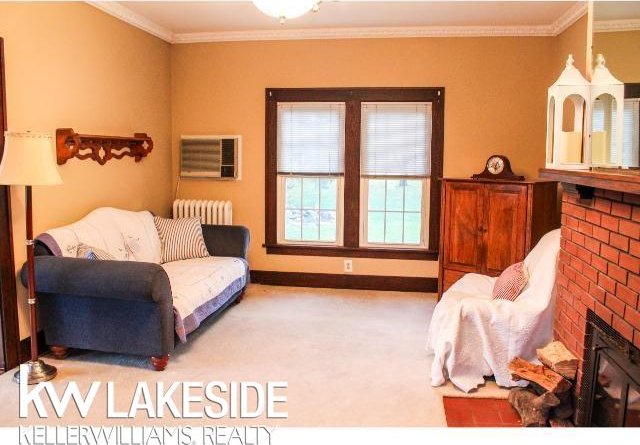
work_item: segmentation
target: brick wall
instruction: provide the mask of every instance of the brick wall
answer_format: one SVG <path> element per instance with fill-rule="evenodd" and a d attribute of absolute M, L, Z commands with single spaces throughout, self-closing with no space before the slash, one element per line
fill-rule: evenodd
<path fill-rule="evenodd" d="M 562 207 L 561 249 L 557 279 L 556 315 L 554 325 L 554 337 L 562 342 L 582 361 L 584 355 L 587 309 L 592 310 L 627 339 L 640 348 L 640 196 L 596 189 L 594 200 L 580 201 L 577 193 L 565 190 L 563 194 Z M 579 382 L 582 375 L 579 370 Z"/>

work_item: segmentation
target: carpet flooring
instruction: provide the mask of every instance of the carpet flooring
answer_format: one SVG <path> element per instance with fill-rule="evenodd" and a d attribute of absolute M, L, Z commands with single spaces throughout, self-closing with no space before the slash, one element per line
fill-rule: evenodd
<path fill-rule="evenodd" d="M 21 424 L 164 425 L 203 425 L 202 419 L 175 418 L 167 413 L 163 419 L 149 418 L 143 411 L 134 419 L 106 418 L 106 382 L 113 381 L 116 388 L 116 409 L 127 410 L 138 381 L 146 381 L 150 386 L 161 380 L 167 386 L 176 381 L 210 382 L 253 381 L 264 383 L 269 380 L 288 381 L 288 388 L 277 393 L 286 395 L 287 402 L 279 408 L 288 412 L 288 419 L 269 419 L 264 416 L 253 419 L 206 419 L 203 423 L 214 425 L 331 426 L 446 426 L 442 397 L 463 394 L 449 385 L 432 389 L 428 380 L 430 360 L 424 349 L 428 325 L 436 302 L 434 294 L 298 288 L 251 285 L 240 304 L 231 308 L 216 320 L 208 320 L 182 344 L 178 345 L 165 372 L 154 372 L 144 357 L 77 351 L 62 362 L 46 356 L 46 361 L 58 367 L 59 375 L 52 382 L 60 395 L 70 381 L 76 381 L 84 395 L 93 381 L 103 384 L 87 417 L 83 420 L 76 409 L 68 410 L 62 419 L 55 418 L 48 398 L 44 397 L 50 418 L 39 418 L 32 406 L 27 420 L 18 418 L 18 386 L 11 382 L 11 371 L 0 378 L 0 426 L 13 426 Z M 507 391 L 490 384 L 473 395 L 481 397 L 504 398 Z M 182 398 L 176 394 L 175 400 L 178 404 Z"/>

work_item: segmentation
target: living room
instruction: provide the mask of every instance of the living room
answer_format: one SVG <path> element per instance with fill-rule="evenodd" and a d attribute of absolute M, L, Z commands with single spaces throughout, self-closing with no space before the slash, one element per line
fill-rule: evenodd
<path fill-rule="evenodd" d="M 284 0 L 187 2 L 0 2 L 2 141 L 1 257 L 3 369 L 0 392 L 0 427 L 37 425 L 168 426 L 370 427 L 624 426 L 636 426 L 640 414 L 636 354 L 640 344 L 640 199 L 638 129 L 640 2 L 553 2 L 303 1 L 288 11 Z M 171 382 L 202 382 L 203 393 L 211 381 L 226 383 L 215 387 L 257 415 L 196 416 L 129 411 L 143 381 L 150 387 Z M 589 310 L 613 330 L 630 357 L 616 422 L 599 421 L 589 375 L 597 360 L 589 357 L 592 337 Z M 49 382 L 59 394 L 74 381 L 85 396 L 95 382 L 103 382 L 87 414 L 68 406 L 63 416 L 53 415 L 51 394 L 42 399 L 48 418 L 33 403 L 22 418 L 19 364 L 37 362 L 21 375 L 32 383 Z M 573 370 L 545 361 L 550 345 Z M 550 404 L 534 417 L 530 404 Z M 504 282 L 506 296 L 493 285 Z"/>

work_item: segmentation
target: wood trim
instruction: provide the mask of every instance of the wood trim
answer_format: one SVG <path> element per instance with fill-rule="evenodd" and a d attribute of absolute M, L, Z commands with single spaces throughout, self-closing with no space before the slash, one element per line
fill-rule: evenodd
<path fill-rule="evenodd" d="M 13 248 L 12 225 L 10 191 L 8 186 L 0 186 L 0 301 L 0 308 L 3 349 L 4 369 L 12 369 L 19 364 L 19 353 L 20 347 L 18 319 L 15 264 Z M 4 132 L 7 128 L 6 97 L 6 90 L 4 64 L 4 51 L 3 39 L 0 37 L 0 158 L 4 147 Z"/>
<path fill-rule="evenodd" d="M 265 93 L 265 246 L 268 254 L 328 256 L 346 256 L 379 258 L 436 260 L 439 246 L 440 204 L 440 191 L 443 166 L 444 124 L 444 88 L 400 87 L 383 88 L 267 88 Z M 360 123 L 361 115 L 360 106 L 362 101 L 383 102 L 431 102 L 433 117 L 431 159 L 429 242 L 428 250 L 382 249 L 360 248 L 359 243 L 360 221 Z M 345 133 L 344 220 L 343 247 L 298 246 L 278 245 L 277 240 L 277 102 L 346 102 Z"/>
<path fill-rule="evenodd" d="M 343 210 L 344 208 L 343 239 L 343 246 L 350 248 L 359 248 L 360 222 L 360 178 L 361 104 L 361 100 L 351 100 L 346 103 L 345 130 L 345 168 Z"/>
<path fill-rule="evenodd" d="M 282 286 L 325 288 L 370 290 L 412 292 L 428 292 L 433 293 L 437 292 L 437 278 L 425 277 L 372 276 L 368 275 L 336 274 L 310 273 L 251 270 L 251 283 Z"/>
<path fill-rule="evenodd" d="M 293 245 L 281 245 L 266 245 L 267 254 L 286 255 L 317 256 L 340 257 L 367 258 L 394 259 L 415 260 L 434 261 L 438 260 L 438 251 L 411 249 L 385 249 L 331 246 L 332 247 Z"/>
<path fill-rule="evenodd" d="M 556 169 L 540 169 L 540 177 L 549 178 L 560 182 L 595 188 L 617 191 L 632 194 L 640 194 L 640 172 L 631 170 L 605 169 L 600 169 L 588 171 L 560 170 Z"/>

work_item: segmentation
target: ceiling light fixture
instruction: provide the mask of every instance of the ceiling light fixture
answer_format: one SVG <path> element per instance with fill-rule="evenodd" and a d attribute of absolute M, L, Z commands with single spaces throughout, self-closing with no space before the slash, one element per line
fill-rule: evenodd
<path fill-rule="evenodd" d="M 252 0 L 254 5 L 262 12 L 267 15 L 277 18 L 282 25 L 285 21 L 285 20 L 299 17 L 311 11 L 316 12 L 319 8 L 320 0 Z"/>

